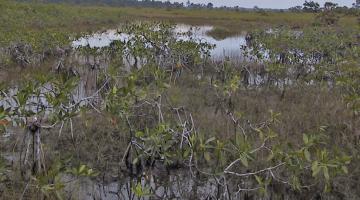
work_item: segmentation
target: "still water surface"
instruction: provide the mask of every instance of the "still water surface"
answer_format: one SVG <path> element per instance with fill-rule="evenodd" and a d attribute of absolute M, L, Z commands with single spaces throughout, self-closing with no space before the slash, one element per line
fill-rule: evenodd
<path fill-rule="evenodd" d="M 188 32 L 191 31 L 195 39 L 215 45 L 215 48 L 211 51 L 211 55 L 213 59 L 222 59 L 226 56 L 235 57 L 241 57 L 241 51 L 240 47 L 246 44 L 245 35 L 240 35 L 234 36 L 223 39 L 216 39 L 206 34 L 214 28 L 213 26 L 200 26 L 194 27 L 189 25 L 183 24 L 177 24 L 174 30 L 175 34 Z M 72 46 L 76 48 L 77 47 L 82 46 L 99 47 L 97 48 L 105 47 L 110 45 L 112 41 L 119 40 L 125 41 L 128 37 L 126 34 L 120 33 L 116 30 L 108 30 L 101 33 L 97 33 L 83 37 L 77 40 L 73 41 Z M 188 39 L 183 37 L 182 37 L 178 39 Z"/>

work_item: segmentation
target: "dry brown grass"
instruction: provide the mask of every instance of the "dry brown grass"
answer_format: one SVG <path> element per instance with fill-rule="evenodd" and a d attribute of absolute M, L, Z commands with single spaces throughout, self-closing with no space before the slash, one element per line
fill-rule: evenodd
<path fill-rule="evenodd" d="M 284 98 L 281 98 L 282 91 L 278 89 L 274 88 L 241 89 L 232 97 L 232 101 L 234 109 L 234 113 L 241 113 L 243 122 L 248 121 L 255 124 L 263 122 L 269 118 L 269 111 L 272 110 L 281 114 L 281 125 L 276 128 L 282 139 L 287 140 L 296 141 L 301 137 L 303 133 L 310 133 L 318 130 L 320 126 L 328 126 L 334 128 L 342 128 L 349 129 L 347 122 L 352 121 L 353 117 L 351 113 L 345 106 L 339 90 L 326 87 L 314 86 L 295 86 L 286 91 Z M 216 135 L 222 137 L 232 137 L 234 134 L 234 129 L 226 113 L 216 112 L 217 100 L 213 89 L 205 83 L 199 83 L 186 79 L 181 82 L 175 87 L 168 91 L 168 95 L 174 104 L 179 105 L 184 105 L 189 111 L 193 113 L 199 129 L 200 130 L 212 135 Z M 338 132 L 338 137 L 345 136 L 346 132 Z"/>

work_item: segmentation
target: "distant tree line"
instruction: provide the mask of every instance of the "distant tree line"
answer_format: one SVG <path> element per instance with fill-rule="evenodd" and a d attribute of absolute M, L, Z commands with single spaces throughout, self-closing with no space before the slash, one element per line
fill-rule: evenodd
<path fill-rule="evenodd" d="M 53 3 L 69 3 L 73 4 L 94 5 L 124 6 L 146 7 L 167 8 L 177 8 L 200 9 L 220 9 L 224 10 L 247 11 L 272 11 L 283 12 L 287 11 L 294 12 L 312 12 L 316 13 L 324 10 L 327 11 L 331 10 L 334 11 L 346 13 L 358 13 L 360 5 L 360 3 L 354 3 L 352 7 L 340 6 L 336 3 L 326 1 L 322 8 L 319 3 L 315 1 L 305 1 L 302 6 L 298 6 L 292 7 L 288 9 L 263 9 L 256 6 L 253 8 L 244 8 L 237 6 L 231 7 L 223 6 L 219 7 L 215 7 L 213 3 L 194 3 L 189 0 L 185 3 L 155 0 L 17 0 L 22 1 L 30 2 L 34 1 L 36 2 Z"/>
<path fill-rule="evenodd" d="M 305 1 L 302 6 L 297 6 L 289 8 L 289 11 L 296 12 L 312 12 L 316 13 L 322 11 L 330 11 L 345 12 L 349 13 L 349 11 L 358 12 L 357 8 L 358 8 L 357 4 L 353 4 L 353 7 L 341 6 L 340 7 L 337 3 L 329 2 L 325 2 L 322 8 L 319 3 L 314 1 Z"/>
<path fill-rule="evenodd" d="M 119 6 L 125 6 L 144 7 L 167 8 L 177 8 L 200 9 L 212 9 L 231 10 L 242 11 L 249 10 L 253 10 L 253 9 L 238 7 L 240 6 L 229 7 L 227 6 L 215 7 L 213 3 L 209 2 L 210 3 L 194 3 L 189 0 L 185 3 L 173 2 L 168 1 L 152 0 L 16 0 L 23 2 L 31 2 L 54 3 L 68 3 L 72 4 L 91 5 L 96 5 Z"/>
<path fill-rule="evenodd" d="M 170 8 L 204 8 L 211 9 L 215 7 L 212 3 L 204 4 L 197 3 L 193 3 L 189 1 L 185 4 L 183 3 L 166 1 L 154 0 L 40 0 L 41 2 L 48 3 L 69 3 L 73 4 L 94 5 L 99 5 L 120 6 L 134 6 L 149 7 Z M 39 2 L 39 0 L 18 0 L 21 1 L 26 1 L 28 2 L 35 1 Z"/>

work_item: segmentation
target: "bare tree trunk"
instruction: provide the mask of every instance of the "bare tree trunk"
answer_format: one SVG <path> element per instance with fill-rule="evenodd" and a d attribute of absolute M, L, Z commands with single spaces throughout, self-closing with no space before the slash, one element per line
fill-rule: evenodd
<path fill-rule="evenodd" d="M 32 175 L 36 175 L 40 173 L 41 173 L 41 167 L 42 169 L 41 162 L 41 128 L 40 123 L 36 122 L 32 122 L 28 125 L 24 135 L 23 144 L 21 148 L 20 162 L 21 172 L 24 179 L 30 178 L 29 177 L 29 173 L 30 171 Z M 31 158 L 32 155 L 32 160 Z"/>
<path fill-rule="evenodd" d="M 34 168 L 33 174 L 37 174 L 41 173 L 41 134 L 40 127 L 38 127 L 36 131 L 32 134 L 34 134 L 34 158 L 33 162 Z"/>

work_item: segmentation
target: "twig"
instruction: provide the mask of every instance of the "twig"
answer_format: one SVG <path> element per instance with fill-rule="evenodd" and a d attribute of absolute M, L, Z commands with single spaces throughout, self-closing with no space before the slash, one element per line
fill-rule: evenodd
<path fill-rule="evenodd" d="M 278 168 L 286 164 L 285 162 L 279 164 L 275 166 L 267 168 L 254 172 L 246 173 L 242 174 L 230 171 L 229 172 L 229 168 L 235 164 L 236 163 L 240 161 L 240 159 L 237 159 L 237 160 L 230 164 L 224 171 L 224 173 L 229 174 L 230 174 L 240 177 L 250 176 L 255 175 L 268 171 Z"/>
<path fill-rule="evenodd" d="M 72 139 L 74 139 L 73 125 L 72 120 L 71 118 L 69 119 L 70 123 L 70 127 Z"/>
<path fill-rule="evenodd" d="M 26 192 L 30 182 L 31 182 L 31 178 L 28 183 L 27 181 L 27 183 L 25 187 L 23 192 L 22 193 L 22 194 L 20 198 L 20 200 L 22 200 Z"/>

